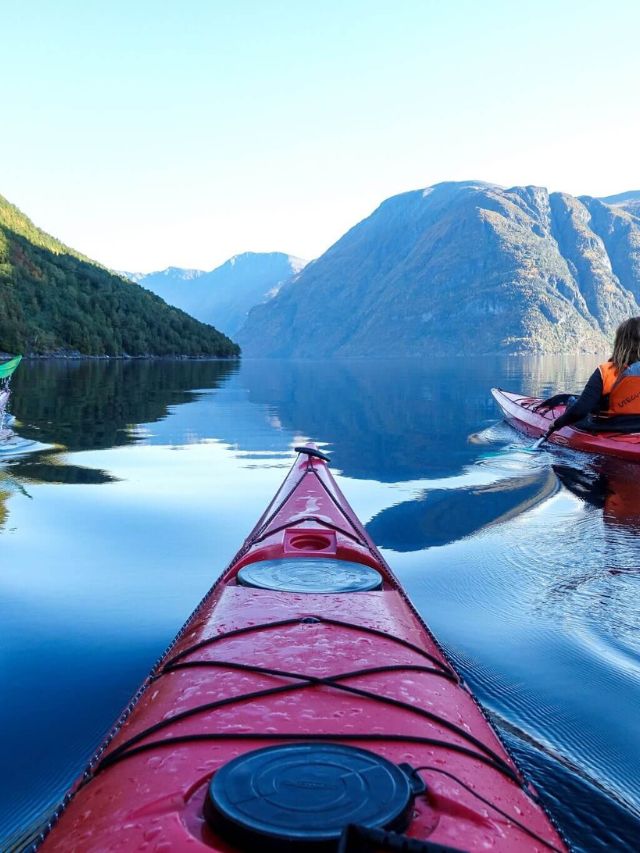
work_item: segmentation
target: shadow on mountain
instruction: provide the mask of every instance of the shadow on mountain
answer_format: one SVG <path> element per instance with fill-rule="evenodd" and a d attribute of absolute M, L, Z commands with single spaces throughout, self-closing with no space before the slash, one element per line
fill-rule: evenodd
<path fill-rule="evenodd" d="M 190 402 L 198 398 L 198 389 L 216 389 L 238 368 L 235 362 L 176 360 L 126 360 L 110 361 L 88 360 L 70 361 L 52 360 L 28 364 L 28 369 L 15 373 L 12 387 L 11 410 L 19 423 L 17 430 L 22 437 L 44 443 L 61 444 L 70 451 L 100 449 L 131 444 L 139 440 L 131 428 L 139 424 L 157 422 L 167 417 L 169 407 Z"/>
<path fill-rule="evenodd" d="M 398 504 L 381 512 L 367 524 L 367 530 L 378 546 L 399 552 L 414 552 L 437 546 L 442 546 L 474 534 L 491 525 L 497 524 L 519 515 L 545 500 L 557 490 L 558 484 L 553 472 L 547 468 L 525 477 L 510 478 L 491 485 L 464 489 L 427 491 L 419 499 Z"/>

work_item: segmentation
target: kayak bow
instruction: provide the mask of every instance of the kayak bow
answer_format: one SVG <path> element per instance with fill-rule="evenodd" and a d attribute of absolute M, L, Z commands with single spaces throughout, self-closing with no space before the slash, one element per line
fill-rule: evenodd
<path fill-rule="evenodd" d="M 226 571 L 214 585 L 139 690 L 39 840 L 45 851 L 247 851 L 353 851 L 357 850 L 470 851 L 566 851 L 565 844 L 478 705 L 427 628 L 330 475 L 324 454 L 306 445 L 269 506 Z"/>
<path fill-rule="evenodd" d="M 548 436 L 548 442 L 586 452 L 614 456 L 632 461 L 640 462 L 640 433 L 589 432 L 572 426 L 566 426 Z M 542 398 L 526 396 L 492 388 L 491 392 L 505 419 L 515 428 L 533 437 L 539 437 L 545 433 L 555 419 L 565 412 L 566 406 L 559 405 L 544 413 L 533 411 L 534 407 L 542 402 Z"/>

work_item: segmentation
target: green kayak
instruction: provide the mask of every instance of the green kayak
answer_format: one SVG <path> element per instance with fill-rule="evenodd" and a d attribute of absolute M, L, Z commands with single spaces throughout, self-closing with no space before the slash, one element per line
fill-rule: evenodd
<path fill-rule="evenodd" d="M 18 366 L 23 357 L 19 355 L 1 364 L 0 365 L 0 380 L 4 379 L 8 379 L 13 373 Z"/>

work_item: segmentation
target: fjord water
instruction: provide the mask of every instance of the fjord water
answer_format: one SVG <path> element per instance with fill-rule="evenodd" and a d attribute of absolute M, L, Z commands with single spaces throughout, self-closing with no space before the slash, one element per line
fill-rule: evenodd
<path fill-rule="evenodd" d="M 2 654 L 0 849 L 21 849 L 63 794 L 157 658 L 230 559 L 278 487 L 292 461 L 294 444 L 311 438 L 329 453 L 340 486 L 433 630 L 544 797 L 553 816 L 576 850 L 635 850 L 640 833 L 640 727 L 640 467 L 559 450 L 528 453 L 531 442 L 502 423 L 488 390 L 493 385 L 533 394 L 579 389 L 593 369 L 594 358 L 559 359 L 499 358 L 451 361 L 247 362 L 24 362 L 14 379 L 11 407 L 19 440 L 0 453 L 0 625 Z"/>

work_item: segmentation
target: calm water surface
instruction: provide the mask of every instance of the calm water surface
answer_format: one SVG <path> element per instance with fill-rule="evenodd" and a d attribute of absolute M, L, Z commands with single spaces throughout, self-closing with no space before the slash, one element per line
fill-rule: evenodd
<path fill-rule="evenodd" d="M 531 393 L 579 389 L 593 369 L 593 359 L 511 359 L 465 362 L 243 363 L 24 363 L 14 377 L 12 407 L 19 444 L 0 452 L 0 610 L 2 694 L 1 704 L 0 850 L 21 849 L 82 767 L 137 686 L 233 554 L 274 493 L 293 460 L 292 445 L 311 438 L 331 454 L 339 484 L 415 602 L 548 802 L 549 808 L 576 850 L 637 850 L 640 833 L 640 468 L 563 451 L 526 453 L 530 443 L 501 422 L 488 390 L 493 385 Z"/>

